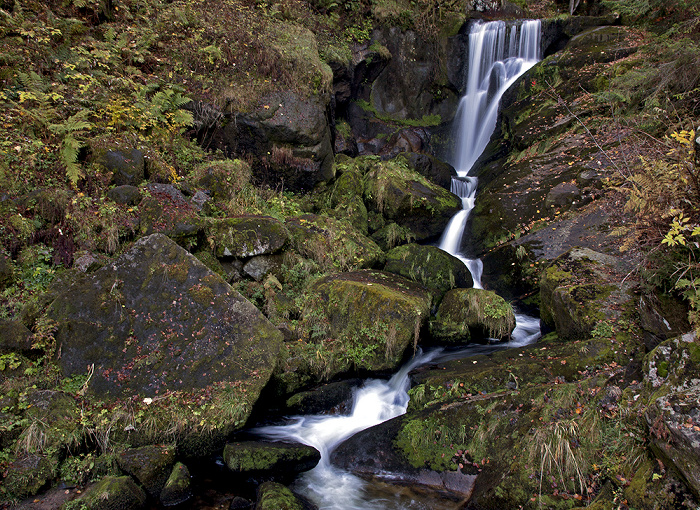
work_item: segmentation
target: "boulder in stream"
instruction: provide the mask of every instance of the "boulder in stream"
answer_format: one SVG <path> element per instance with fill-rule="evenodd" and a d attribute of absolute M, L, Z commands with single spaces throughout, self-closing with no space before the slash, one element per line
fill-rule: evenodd
<path fill-rule="evenodd" d="M 482 340 L 488 338 L 504 339 L 509 337 L 515 326 L 515 316 L 512 306 L 502 298 L 493 292 L 481 289 L 470 288 L 450 290 L 446 293 L 439 307 L 436 316 L 430 321 L 430 332 L 435 341 L 447 343 L 466 343 L 472 340 Z"/>
<path fill-rule="evenodd" d="M 313 447 L 297 443 L 292 444 L 287 443 L 260 441 L 227 442 L 223 452 L 224 462 L 231 471 L 246 478 L 263 479 L 269 480 L 274 479 L 290 482 L 300 473 L 314 468 L 320 460 L 320 453 Z"/>
<path fill-rule="evenodd" d="M 257 503 L 254 510 L 304 510 L 304 506 L 300 500 L 295 496 L 289 488 L 277 482 L 265 482 L 259 486 Z"/>

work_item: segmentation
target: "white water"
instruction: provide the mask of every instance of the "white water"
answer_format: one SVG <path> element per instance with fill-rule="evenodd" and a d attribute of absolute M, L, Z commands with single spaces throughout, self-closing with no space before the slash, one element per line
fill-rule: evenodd
<path fill-rule="evenodd" d="M 469 61 L 466 92 L 460 101 L 456 115 L 455 134 L 456 145 L 452 162 L 458 176 L 452 180 L 451 191 L 462 198 L 462 210 L 451 219 L 438 246 L 463 261 L 470 270 L 476 288 L 481 288 L 481 261 L 467 258 L 460 249 L 468 217 L 475 204 L 477 178 L 468 174 L 487 145 L 496 125 L 499 102 L 506 90 L 524 73 L 540 60 L 540 40 L 541 24 L 539 20 L 529 20 L 508 28 L 503 20 L 486 23 L 477 22 L 472 26 L 469 37 Z"/>
<path fill-rule="evenodd" d="M 454 501 L 417 501 L 414 494 L 405 494 L 391 489 L 381 492 L 367 482 L 330 464 L 330 454 L 336 446 L 355 433 L 405 413 L 408 405 L 409 371 L 436 358 L 443 361 L 468 355 L 483 354 L 502 348 L 526 346 L 540 337 L 539 319 L 516 313 L 516 327 L 509 342 L 483 346 L 471 345 L 461 350 L 447 353 L 437 350 L 417 356 L 389 380 L 368 380 L 355 392 L 351 414 L 344 416 L 296 416 L 287 425 L 262 427 L 252 431 L 270 439 L 295 441 L 315 447 L 322 455 L 318 465 L 298 478 L 293 488 L 316 504 L 320 510 L 438 510 L 454 508 Z M 523 73 L 537 62 L 539 55 L 540 21 L 525 21 L 521 25 L 507 28 L 504 22 L 478 23 L 473 26 L 470 35 L 470 53 L 466 95 L 462 98 L 457 114 L 457 138 L 459 142 L 453 163 L 459 176 L 452 181 L 452 192 L 462 198 L 462 210 L 452 218 L 441 240 L 440 248 L 461 259 L 471 271 L 475 287 L 481 288 L 481 260 L 467 258 L 460 253 L 460 246 L 469 214 L 474 206 L 477 178 L 467 175 L 487 144 L 495 126 L 499 101 L 504 92 Z"/>

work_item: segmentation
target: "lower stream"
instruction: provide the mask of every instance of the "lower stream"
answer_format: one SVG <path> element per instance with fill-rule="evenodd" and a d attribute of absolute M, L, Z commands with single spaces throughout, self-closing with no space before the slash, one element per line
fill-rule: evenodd
<path fill-rule="evenodd" d="M 535 342 L 540 336 L 539 319 L 516 313 L 516 327 L 509 342 L 486 345 L 470 345 L 458 350 L 448 351 L 437 349 L 418 354 L 406 364 L 389 380 L 369 379 L 355 390 L 351 412 L 347 415 L 317 415 L 292 417 L 287 425 L 258 427 L 253 432 L 267 439 L 296 441 L 316 448 L 321 454 L 321 460 L 315 468 L 301 475 L 294 483 L 293 489 L 316 504 L 320 510 L 366 510 L 419 509 L 446 510 L 456 508 L 454 500 L 435 501 L 435 494 L 422 494 L 418 491 L 404 490 L 396 485 L 366 481 L 332 465 L 329 460 L 332 450 L 346 439 L 358 432 L 405 413 L 409 402 L 410 372 L 419 366 L 434 362 L 492 352 L 498 349 L 520 347 Z"/>

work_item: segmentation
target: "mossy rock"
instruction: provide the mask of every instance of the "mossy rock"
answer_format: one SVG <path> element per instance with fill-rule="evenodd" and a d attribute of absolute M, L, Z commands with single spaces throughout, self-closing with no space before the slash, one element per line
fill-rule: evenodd
<path fill-rule="evenodd" d="M 207 236 L 218 258 L 234 257 L 239 258 L 247 258 L 258 255 L 277 253 L 288 241 L 289 233 L 283 224 L 278 220 L 270 217 L 260 216 L 250 216 L 248 217 L 228 218 L 220 220 L 211 220 L 207 228 Z"/>
<path fill-rule="evenodd" d="M 187 201 L 183 194 L 172 185 L 156 184 L 151 184 L 147 187 L 149 195 L 145 197 L 139 205 L 139 233 L 143 236 L 161 232 L 182 245 L 189 247 L 196 245 L 200 233 L 204 231 L 205 221 L 198 214 L 196 209 L 191 203 Z"/>
<path fill-rule="evenodd" d="M 300 473 L 314 468 L 320 460 L 320 453 L 313 447 L 297 443 L 293 444 L 261 441 L 229 442 L 224 448 L 223 455 L 224 461 L 230 470 L 235 473 L 247 476 L 264 476 L 270 478 L 275 477 L 286 480 L 291 481 Z"/>
<path fill-rule="evenodd" d="M 651 391 L 653 399 L 645 414 L 646 420 L 651 430 L 652 448 L 665 464 L 671 464 L 679 471 L 696 497 L 700 498 L 700 421 L 698 421 L 698 409 L 697 396 L 700 391 L 700 341 L 694 332 L 665 341 L 648 354 L 645 360 L 645 382 Z"/>
<path fill-rule="evenodd" d="M 260 485 L 257 491 L 258 497 L 255 510 L 303 510 L 304 506 L 298 498 L 294 495 L 290 489 L 280 483 L 267 481 Z"/>
<path fill-rule="evenodd" d="M 289 218 L 285 223 L 290 233 L 290 245 L 298 254 L 311 259 L 327 269 L 341 270 L 368 268 L 376 267 L 384 261 L 384 253 L 376 243 L 364 235 L 347 222 L 321 215 L 306 214 Z"/>
<path fill-rule="evenodd" d="M 595 252 L 586 248 L 573 248 L 555 259 L 543 272 L 540 279 L 541 318 L 548 325 L 555 328 L 560 338 L 567 340 L 585 339 L 591 335 L 599 323 L 613 320 L 621 316 L 623 307 L 630 303 L 629 286 L 615 283 L 624 281 L 619 260 L 614 257 Z"/>
<path fill-rule="evenodd" d="M 446 252 L 436 247 L 413 244 L 408 244 L 393 249 L 387 253 L 387 261 L 384 267 L 385 271 L 397 274 L 427 287 L 434 294 L 434 302 L 439 302 L 447 291 L 454 288 L 470 288 L 473 284 L 471 274 L 463 262 Z"/>
<path fill-rule="evenodd" d="M 228 202 L 250 181 L 251 175 L 251 170 L 249 165 L 244 161 L 237 159 L 232 160 L 228 159 L 209 162 L 200 166 L 194 170 L 194 183 L 199 186 L 209 191 L 211 198 L 218 202 Z"/>
<path fill-rule="evenodd" d="M 2 489 L 3 499 L 7 498 L 21 498 L 37 494 L 54 476 L 54 470 L 57 463 L 57 459 L 37 454 L 27 454 L 18 458 L 10 463 L 7 469 L 7 473 L 3 481 L 3 485 Z"/>
<path fill-rule="evenodd" d="M 357 368 L 376 370 L 394 369 L 398 366 L 406 350 L 417 342 L 420 330 L 427 319 L 430 311 L 431 295 L 425 288 L 392 273 L 365 270 L 326 276 L 312 286 L 312 298 L 307 303 L 304 320 L 311 321 L 316 317 L 321 317 L 325 335 L 340 344 L 336 356 L 340 355 L 342 359 L 334 360 L 342 366 L 346 364 L 355 364 Z"/>
<path fill-rule="evenodd" d="M 455 169 L 449 164 L 431 155 L 422 153 L 412 152 L 404 152 L 396 156 L 397 160 L 406 162 L 409 167 L 435 184 L 449 190 L 451 186 L 452 178 L 457 176 Z"/>
<path fill-rule="evenodd" d="M 0 319 L 0 354 L 6 354 L 12 352 L 27 354 L 31 351 L 32 342 L 30 338 L 32 334 L 30 330 L 23 324 L 19 321 L 15 320 Z"/>
<path fill-rule="evenodd" d="M 160 494 L 160 501 L 162 505 L 168 507 L 178 505 L 187 501 L 192 497 L 191 480 L 191 476 L 186 465 L 178 461 L 173 468 L 171 473 L 166 482 Z"/>
<path fill-rule="evenodd" d="M 277 363 L 282 335 L 254 306 L 191 255 L 165 236 L 156 234 L 137 241 L 133 248 L 107 266 L 76 281 L 54 300 L 47 313 L 57 323 L 56 344 L 62 349 L 59 364 L 64 376 L 86 376 L 86 367 L 95 367 L 89 382 L 88 395 L 110 402 L 131 399 L 142 407 L 144 419 L 149 418 L 151 427 L 121 428 L 119 434 L 126 436 L 141 436 L 142 444 L 150 444 L 201 433 L 212 435 L 214 431 L 229 431 L 242 424 Z M 196 416 L 190 409 L 195 403 L 202 416 Z"/>
<path fill-rule="evenodd" d="M 349 197 L 344 199 L 336 205 L 333 211 L 335 216 L 339 219 L 345 219 L 355 227 L 358 231 L 364 235 L 368 235 L 368 214 L 367 209 L 362 199 L 362 195 L 357 195 L 359 196 Z"/>
<path fill-rule="evenodd" d="M 461 200 L 449 191 L 431 182 L 413 170 L 402 160 L 395 159 L 387 161 L 376 161 L 366 176 L 365 193 L 365 202 L 370 209 L 380 213 L 388 219 L 411 231 L 416 241 L 423 241 L 440 235 L 453 215 L 461 209 Z"/>
<path fill-rule="evenodd" d="M 175 460 L 175 451 L 173 447 L 162 445 L 151 445 L 138 448 L 127 449 L 116 458 L 121 470 L 135 478 L 153 499 L 158 499 L 171 473 Z"/>
<path fill-rule="evenodd" d="M 80 418 L 80 412 L 74 397 L 67 393 L 61 391 L 45 390 L 30 390 L 20 398 L 21 405 L 27 407 L 24 416 L 29 422 L 40 430 L 43 435 L 44 448 L 48 450 L 62 448 L 81 439 L 83 432 L 79 424 Z"/>
<path fill-rule="evenodd" d="M 97 151 L 97 154 L 93 156 L 98 165 L 102 166 L 106 172 L 111 172 L 112 176 L 112 183 L 118 186 L 123 185 L 130 185 L 137 186 L 142 183 L 145 178 L 146 166 L 144 155 L 139 149 L 125 149 L 119 150 Z"/>
<path fill-rule="evenodd" d="M 430 322 L 430 332 L 435 341 L 449 343 L 467 343 L 471 340 L 480 340 L 486 338 L 504 339 L 509 337 L 515 326 L 515 316 L 511 305 L 502 298 L 491 291 L 480 289 L 468 288 L 470 289 L 454 289 L 447 292 L 441 302 L 436 315 Z"/>
<path fill-rule="evenodd" d="M 140 190 L 138 187 L 130 185 L 123 185 L 119 186 L 116 186 L 107 191 L 106 196 L 115 203 L 130 206 L 134 206 L 139 204 L 143 198 Z"/>
<path fill-rule="evenodd" d="M 108 476 L 87 488 L 83 494 L 77 499 L 63 506 L 63 510 L 77 510 L 81 509 L 92 510 L 139 510 L 145 507 L 147 496 L 145 492 L 135 483 L 131 477 L 127 476 L 116 477 L 112 476 Z"/>

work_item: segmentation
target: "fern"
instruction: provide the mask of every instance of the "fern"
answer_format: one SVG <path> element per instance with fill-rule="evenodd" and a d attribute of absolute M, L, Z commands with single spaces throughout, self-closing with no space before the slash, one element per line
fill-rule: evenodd
<path fill-rule="evenodd" d="M 55 135 L 61 138 L 61 148 L 59 153 L 61 161 L 66 166 L 66 174 L 71 184 L 75 187 L 80 178 L 85 177 L 82 169 L 78 162 L 79 151 L 83 144 L 78 137 L 95 126 L 86 119 L 89 114 L 89 110 L 83 110 L 68 118 L 64 123 L 49 125 L 49 130 Z"/>

